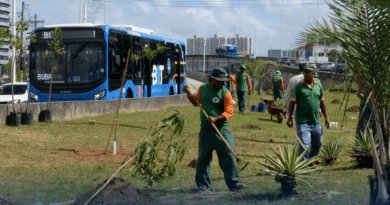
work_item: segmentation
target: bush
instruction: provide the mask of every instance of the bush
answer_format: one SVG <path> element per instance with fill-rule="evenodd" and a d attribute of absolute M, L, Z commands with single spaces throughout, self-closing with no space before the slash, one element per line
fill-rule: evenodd
<path fill-rule="evenodd" d="M 273 93 L 272 89 L 270 89 L 264 92 L 266 93 L 264 94 L 269 95 L 273 96 Z"/>

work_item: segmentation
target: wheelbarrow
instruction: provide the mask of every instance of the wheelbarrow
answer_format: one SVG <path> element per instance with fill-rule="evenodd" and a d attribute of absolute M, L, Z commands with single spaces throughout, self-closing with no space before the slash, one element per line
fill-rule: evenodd
<path fill-rule="evenodd" d="M 282 123 L 284 117 L 283 114 L 283 108 L 278 106 L 275 104 L 271 104 L 271 105 L 267 107 L 267 109 L 269 113 L 271 116 L 271 121 L 273 117 L 273 116 L 277 117 L 277 121 L 278 123 Z"/>

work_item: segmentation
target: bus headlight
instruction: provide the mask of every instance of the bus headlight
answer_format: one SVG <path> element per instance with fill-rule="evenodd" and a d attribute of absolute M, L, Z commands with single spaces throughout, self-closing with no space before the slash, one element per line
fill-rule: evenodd
<path fill-rule="evenodd" d="M 36 102 L 39 102 L 38 96 L 32 92 L 30 92 L 30 95 L 32 99 Z"/>
<path fill-rule="evenodd" d="M 105 90 L 100 92 L 96 94 L 95 93 L 94 100 L 99 100 L 105 96 L 106 92 Z"/>

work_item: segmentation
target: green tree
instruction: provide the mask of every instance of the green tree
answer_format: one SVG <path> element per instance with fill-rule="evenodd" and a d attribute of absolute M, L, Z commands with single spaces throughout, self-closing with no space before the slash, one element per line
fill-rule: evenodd
<path fill-rule="evenodd" d="M 247 69 L 246 71 L 248 74 L 252 79 L 252 86 L 254 86 L 255 79 L 259 82 L 258 95 L 261 95 L 263 91 L 262 89 L 262 85 L 264 80 L 269 74 L 273 72 L 277 69 L 281 69 L 283 67 L 279 64 L 272 64 L 271 61 L 267 61 L 259 59 L 252 59 L 248 57 L 250 56 L 246 56 L 244 64 L 246 65 Z"/>
<path fill-rule="evenodd" d="M 335 63 L 335 64 L 337 63 L 341 63 L 345 62 L 345 59 L 343 57 L 342 52 L 338 51 L 335 49 L 331 50 L 330 50 L 328 54 L 329 61 L 331 61 Z M 337 55 L 337 59 L 336 57 Z"/>
<path fill-rule="evenodd" d="M 4 42 L 5 39 L 10 39 L 10 48 L 15 47 L 15 49 L 21 49 L 23 45 L 23 39 L 19 36 L 12 35 L 9 29 L 10 28 L 1 28 L 0 31 L 0 46 L 2 46 Z M 19 22 L 16 26 L 16 31 L 20 33 L 27 31 L 28 27 L 27 27 L 25 22 Z M 14 99 L 13 79 L 13 75 L 17 75 L 17 73 L 10 72 L 12 73 L 11 77 L 12 87 L 12 98 L 13 112 L 16 113 Z M 27 35 L 26 39 L 35 42 L 35 34 L 32 35 L 28 36 Z M 10 62 L 10 66 L 12 66 L 12 63 L 16 63 L 16 55 L 15 57 L 15 62 Z M 8 67 L 11 71 L 13 67 Z M 6 69 L 8 69 L 6 65 Z"/>
<path fill-rule="evenodd" d="M 322 23 L 316 22 L 315 25 L 311 25 L 302 32 L 300 41 L 305 40 L 307 36 L 318 35 L 322 37 L 334 39 L 341 44 L 345 51 L 345 56 L 348 65 L 348 69 L 352 74 L 352 79 L 361 85 L 366 102 L 371 109 L 373 118 L 373 126 L 378 136 L 379 148 L 379 152 L 375 148 L 374 136 L 370 127 L 368 131 L 372 148 L 375 172 L 375 175 L 369 177 L 370 185 L 370 204 L 389 204 L 390 166 L 390 142 L 389 144 L 390 131 L 389 127 L 390 123 L 390 64 L 390 35 L 389 31 L 390 25 L 390 4 L 388 0 L 356 0 L 350 1 L 338 0 L 334 0 L 334 4 L 327 3 L 332 11 L 332 16 L 330 16 L 330 22 L 325 21 Z"/>

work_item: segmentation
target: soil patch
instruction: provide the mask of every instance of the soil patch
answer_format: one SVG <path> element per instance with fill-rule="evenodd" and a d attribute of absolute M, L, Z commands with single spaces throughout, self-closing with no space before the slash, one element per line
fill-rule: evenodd
<path fill-rule="evenodd" d="M 262 128 L 257 125 L 242 125 L 242 128 L 245 129 L 260 129 Z"/>
<path fill-rule="evenodd" d="M 346 110 L 349 112 L 353 112 L 356 113 L 360 111 L 360 107 L 355 105 L 350 108 Z"/>
<path fill-rule="evenodd" d="M 91 205 L 98 205 L 102 204 L 111 205 L 151 205 L 158 204 L 156 205 L 162 204 L 156 198 L 143 191 L 137 189 L 126 181 L 120 178 L 113 178 L 111 182 L 88 204 Z M 90 190 L 85 194 L 77 199 L 72 205 L 83 205 L 92 195 L 96 193 L 97 190 L 105 184 L 107 180 L 101 183 L 94 188 Z"/>
<path fill-rule="evenodd" d="M 197 162 L 197 158 L 196 158 L 192 160 L 191 161 L 187 166 L 187 167 L 196 168 Z"/>
<path fill-rule="evenodd" d="M 111 154 L 110 150 L 107 154 L 105 149 L 100 147 L 95 147 L 97 148 L 82 148 L 75 150 L 64 150 L 65 154 L 72 156 L 79 159 L 92 162 L 98 164 L 119 164 L 123 162 L 126 158 L 127 157 L 133 157 L 134 155 L 133 151 L 128 150 L 118 149 L 116 155 L 112 154 Z"/>
<path fill-rule="evenodd" d="M 343 103 L 339 100 L 336 99 L 331 102 L 333 104 L 341 104 Z"/>

